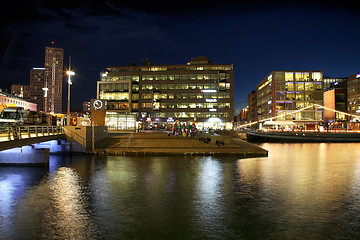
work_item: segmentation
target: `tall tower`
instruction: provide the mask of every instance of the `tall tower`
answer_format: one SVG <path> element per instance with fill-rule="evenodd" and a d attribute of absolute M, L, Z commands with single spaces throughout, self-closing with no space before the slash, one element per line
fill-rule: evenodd
<path fill-rule="evenodd" d="M 30 70 L 30 101 L 37 104 L 37 110 L 40 111 L 44 111 L 44 89 L 43 91 L 44 85 L 44 76 L 45 68 L 34 68 Z"/>
<path fill-rule="evenodd" d="M 44 104 L 45 112 L 61 113 L 62 109 L 62 86 L 64 70 L 63 69 L 63 62 L 64 50 L 60 48 L 46 47 L 45 50 L 45 68 L 44 83 L 44 87 L 48 89 L 46 98 L 44 98 Z"/>

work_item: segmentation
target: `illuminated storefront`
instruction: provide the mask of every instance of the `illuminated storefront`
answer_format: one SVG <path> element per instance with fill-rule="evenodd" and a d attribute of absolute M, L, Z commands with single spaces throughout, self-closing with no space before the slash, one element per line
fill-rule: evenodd
<path fill-rule="evenodd" d="M 105 123 L 109 128 L 109 130 L 135 130 L 138 128 L 138 124 L 136 120 L 136 114 L 124 114 L 116 112 L 107 111 L 105 117 Z"/>

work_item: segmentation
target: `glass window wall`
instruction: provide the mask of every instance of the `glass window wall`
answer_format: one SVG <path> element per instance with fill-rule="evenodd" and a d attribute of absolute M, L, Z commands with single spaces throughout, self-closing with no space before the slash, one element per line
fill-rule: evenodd
<path fill-rule="evenodd" d="M 309 81 L 309 73 L 307 72 L 299 72 L 295 73 L 295 79 L 297 82 L 300 81 Z"/>
<path fill-rule="evenodd" d="M 293 81 L 294 80 L 293 76 L 293 72 L 285 72 L 285 81 Z"/>

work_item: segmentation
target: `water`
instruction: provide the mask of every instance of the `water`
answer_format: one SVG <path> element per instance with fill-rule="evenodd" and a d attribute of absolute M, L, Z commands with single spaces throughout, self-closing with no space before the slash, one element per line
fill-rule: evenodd
<path fill-rule="evenodd" d="M 110 156 L 101 158 L 92 156 L 75 156 L 67 157 L 51 156 L 51 163 L 49 171 L 38 167 L 0 167 L 0 239 L 360 239 L 360 144 L 349 143 L 339 144 L 266 144 L 259 145 L 269 151 L 269 157 L 241 159 L 234 157 L 134 157 Z"/>

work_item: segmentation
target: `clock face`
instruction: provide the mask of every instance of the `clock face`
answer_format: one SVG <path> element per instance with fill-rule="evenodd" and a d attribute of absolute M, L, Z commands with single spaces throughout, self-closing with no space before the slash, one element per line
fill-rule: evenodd
<path fill-rule="evenodd" d="M 93 104 L 94 108 L 97 109 L 101 109 L 103 105 L 102 101 L 98 100 L 95 100 Z"/>

